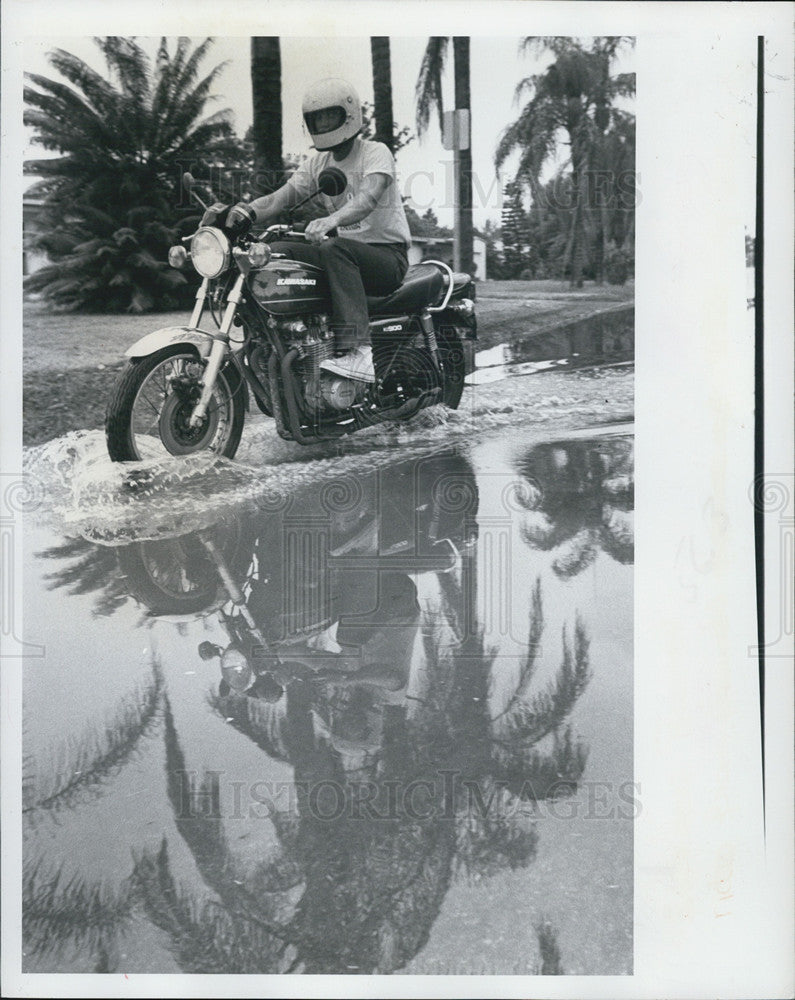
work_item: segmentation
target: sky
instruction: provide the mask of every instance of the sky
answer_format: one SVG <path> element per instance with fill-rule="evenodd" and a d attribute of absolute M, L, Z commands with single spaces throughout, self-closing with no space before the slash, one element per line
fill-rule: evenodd
<path fill-rule="evenodd" d="M 473 196 L 475 225 L 481 228 L 488 218 L 499 223 L 503 184 L 512 178 L 511 161 L 498 179 L 493 162 L 494 151 L 501 132 L 518 114 L 521 107 L 514 96 L 518 81 L 543 69 L 550 59 L 519 54 L 519 37 L 473 37 L 470 48 L 472 107 Z M 354 85 L 363 101 L 373 102 L 369 36 L 341 38 L 308 38 L 286 37 L 281 39 L 283 106 L 283 148 L 285 153 L 310 153 L 310 143 L 301 119 L 301 99 L 307 86 L 326 76 L 341 76 Z M 400 151 L 397 158 L 398 176 L 401 192 L 421 214 L 431 207 L 443 225 L 453 224 L 452 153 L 442 148 L 437 119 L 433 116 L 428 133 Z M 229 107 L 233 113 L 235 129 L 242 136 L 252 121 L 249 37 L 217 37 L 204 65 L 207 69 L 220 62 L 228 63 L 215 86 L 217 100 L 207 110 Z M 391 37 L 391 56 L 394 118 L 399 126 L 407 125 L 415 132 L 415 86 L 427 37 Z M 53 48 L 63 47 L 103 71 L 104 61 L 89 37 L 25 39 L 25 69 L 45 75 L 56 75 L 46 62 L 46 53 Z M 444 81 L 445 108 L 452 109 L 452 45 Z M 630 49 L 616 65 L 616 71 L 634 71 L 634 52 Z M 139 39 L 153 53 L 159 39 Z M 42 155 L 33 148 L 27 155 Z"/>

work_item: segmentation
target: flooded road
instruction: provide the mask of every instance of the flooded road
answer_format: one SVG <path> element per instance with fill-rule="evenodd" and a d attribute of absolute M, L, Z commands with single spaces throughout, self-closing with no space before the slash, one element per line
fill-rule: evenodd
<path fill-rule="evenodd" d="M 499 421 L 480 438 L 428 425 L 415 451 L 388 439 L 350 444 L 343 454 L 270 455 L 275 467 L 266 489 L 245 461 L 178 477 L 168 468 L 149 469 L 137 479 L 101 460 L 93 435 L 75 435 L 31 456 L 36 474 L 48 482 L 48 515 L 26 526 L 25 637 L 46 649 L 24 674 L 24 970 L 29 972 L 432 973 L 618 974 L 632 972 L 632 819 L 637 810 L 632 761 L 633 427 L 551 433 L 547 427 L 501 429 Z"/>
<path fill-rule="evenodd" d="M 608 364 L 613 365 L 634 364 L 634 305 L 626 304 L 602 311 L 582 319 L 552 325 L 548 330 L 542 330 L 508 343 L 502 343 L 477 353 L 475 359 L 476 370 L 467 376 L 466 383 L 470 385 L 483 385 L 510 377 L 532 374 L 555 368 L 576 369 L 586 366 Z"/>

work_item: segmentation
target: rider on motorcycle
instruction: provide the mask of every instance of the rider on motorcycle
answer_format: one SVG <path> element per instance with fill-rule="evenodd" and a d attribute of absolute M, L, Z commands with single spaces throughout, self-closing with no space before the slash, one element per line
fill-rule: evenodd
<path fill-rule="evenodd" d="M 333 165 L 345 173 L 348 185 L 340 196 L 321 195 L 328 215 L 311 221 L 304 230 L 308 243 L 293 241 L 273 244 L 273 249 L 294 259 L 320 266 L 327 272 L 333 307 L 332 323 L 339 357 L 322 362 L 320 367 L 337 375 L 369 382 L 375 381 L 368 331 L 367 295 L 386 296 L 400 286 L 408 267 L 407 252 L 411 237 L 397 184 L 394 157 L 384 144 L 361 138 L 362 118 L 360 98 L 352 86 L 341 79 L 325 79 L 310 87 L 303 100 L 303 117 L 318 154 L 302 164 L 282 188 L 249 204 L 239 203 L 230 212 L 230 221 L 255 214 L 257 225 L 270 225 L 284 212 L 317 190 L 317 177 L 324 168 Z M 335 228 L 340 235 L 328 237 Z"/>

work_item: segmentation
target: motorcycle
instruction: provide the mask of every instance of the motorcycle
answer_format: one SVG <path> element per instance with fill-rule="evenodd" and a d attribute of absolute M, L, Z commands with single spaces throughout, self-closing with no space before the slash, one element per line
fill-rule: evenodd
<path fill-rule="evenodd" d="M 169 251 L 169 264 L 180 269 L 189 258 L 202 280 L 188 325 L 162 328 L 143 337 L 125 352 L 130 361 L 119 377 L 107 409 L 105 428 L 107 448 L 112 461 L 125 462 L 186 455 L 206 450 L 233 459 L 239 445 L 250 394 L 261 411 L 274 419 L 280 437 L 303 444 L 333 440 L 384 421 L 405 421 L 437 402 L 455 410 L 459 405 L 466 376 L 474 370 L 476 327 L 473 279 L 440 261 L 427 261 L 409 268 L 401 286 L 388 296 L 368 299 L 376 383 L 349 379 L 323 371 L 320 363 L 335 356 L 335 335 L 330 326 L 331 302 L 327 279 L 321 268 L 293 260 L 271 248 L 277 241 L 306 239 L 303 233 L 284 224 L 271 225 L 257 239 L 251 234 L 253 219 L 229 222 L 230 206 L 217 201 L 208 207 L 197 193 L 190 173 L 182 181 L 205 211 L 197 232 Z M 320 172 L 318 187 L 300 205 L 321 194 L 340 195 L 348 183 L 341 170 L 332 167 Z M 206 309 L 218 328 L 211 331 L 200 326 Z"/>

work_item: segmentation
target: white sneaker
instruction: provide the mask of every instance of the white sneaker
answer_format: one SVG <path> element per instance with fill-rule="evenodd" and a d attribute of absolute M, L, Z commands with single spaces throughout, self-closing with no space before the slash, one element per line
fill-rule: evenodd
<path fill-rule="evenodd" d="M 342 647 L 337 641 L 337 630 L 339 625 L 339 621 L 335 621 L 331 626 L 308 639 L 307 644 L 308 647 L 315 650 L 337 654 L 342 653 Z"/>
<path fill-rule="evenodd" d="M 372 358 L 372 351 L 370 345 L 360 345 L 340 357 L 326 360 L 320 363 L 320 369 L 342 377 L 369 383 L 375 383 L 375 375 Z"/>

